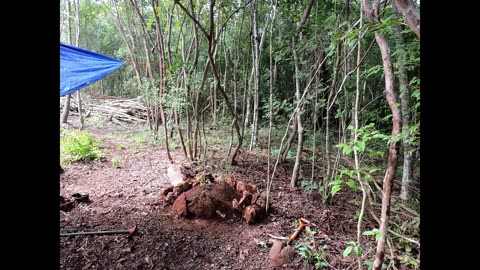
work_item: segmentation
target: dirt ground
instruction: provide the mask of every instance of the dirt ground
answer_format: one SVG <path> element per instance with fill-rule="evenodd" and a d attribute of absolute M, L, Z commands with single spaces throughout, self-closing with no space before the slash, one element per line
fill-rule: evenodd
<path fill-rule="evenodd" d="M 85 127 L 96 137 L 101 140 L 101 147 L 107 154 L 104 161 L 84 164 L 78 163 L 64 166 L 64 172 L 60 177 L 60 195 L 69 198 L 74 193 L 87 192 L 91 201 L 87 203 L 80 202 L 69 212 L 60 212 L 60 233 L 89 231 L 126 230 L 137 224 L 138 231 L 129 239 L 125 234 L 112 235 L 60 237 L 60 269 L 253 269 L 272 269 L 269 265 L 270 235 L 289 237 L 294 232 L 298 218 L 303 217 L 316 224 L 310 228 L 317 231 L 312 245 L 316 247 L 328 245 L 326 260 L 329 265 L 328 269 L 353 269 L 358 267 L 353 254 L 345 258 L 341 255 L 348 242 L 356 239 L 356 222 L 353 217 L 357 207 L 349 202 L 361 199 L 353 193 L 339 192 L 332 205 L 324 206 L 319 196 L 315 196 L 300 188 L 289 188 L 291 165 L 280 166 L 272 191 L 271 211 L 266 219 L 257 224 L 247 225 L 243 219 L 219 220 L 187 219 L 177 217 L 170 206 L 159 202 L 159 191 L 170 184 L 166 174 L 169 164 L 163 146 L 150 144 L 143 145 L 134 139 L 140 128 L 126 128 L 111 124 L 98 124 Z M 266 165 L 252 153 L 242 151 L 238 157 L 238 164 L 230 168 L 238 180 L 257 185 L 261 191 L 265 189 Z M 297 252 L 292 260 L 280 269 L 315 269 L 314 264 L 306 264 Z M 193 166 L 184 157 L 179 147 L 171 153 L 175 163 Z M 222 156 L 213 157 L 207 169 L 217 174 L 221 169 L 217 167 Z M 374 228 L 375 223 L 367 219 L 363 222 L 365 230 Z M 371 260 L 374 255 L 374 246 L 363 248 Z M 294 243 L 301 242 L 306 236 L 304 231 Z M 365 236 L 365 242 L 374 242 Z M 219 154 L 225 149 L 211 152 Z"/>

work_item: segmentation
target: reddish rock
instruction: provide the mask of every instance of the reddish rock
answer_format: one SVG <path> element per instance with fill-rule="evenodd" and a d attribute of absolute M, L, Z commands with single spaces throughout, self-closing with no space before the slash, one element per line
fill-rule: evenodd
<path fill-rule="evenodd" d="M 176 212 L 178 216 L 182 217 L 186 217 L 188 213 L 187 207 L 187 203 L 185 193 L 183 193 L 178 196 L 173 204 L 172 209 Z"/>
<path fill-rule="evenodd" d="M 174 186 L 172 185 L 169 186 L 161 190 L 160 193 L 159 192 L 161 198 L 163 198 L 169 194 L 167 193 L 173 192 Z"/>
<path fill-rule="evenodd" d="M 178 195 L 192 188 L 192 185 L 190 181 L 189 180 L 179 183 L 176 187 L 175 185 L 174 189 Z"/>
<path fill-rule="evenodd" d="M 245 209 L 243 216 L 248 224 L 252 224 L 256 222 L 256 221 L 260 221 L 263 218 L 264 214 L 264 209 L 259 207 L 259 206 L 255 204 L 253 205 L 247 206 Z"/>
<path fill-rule="evenodd" d="M 225 184 L 233 189 L 237 188 L 236 187 L 237 182 L 235 177 L 233 174 L 229 176 L 226 177 L 228 177 L 226 181 L 225 180 Z"/>
<path fill-rule="evenodd" d="M 243 191 L 243 193 L 242 197 L 238 202 L 238 206 L 241 207 L 244 205 L 250 205 L 252 201 L 252 195 L 251 193 L 247 191 Z"/>
<path fill-rule="evenodd" d="M 258 198 L 255 203 L 257 205 L 261 208 L 264 209 L 266 207 L 266 203 L 264 199 L 262 198 Z"/>
<path fill-rule="evenodd" d="M 253 193 L 257 193 L 257 190 L 255 185 L 248 184 L 241 181 L 237 181 L 236 185 L 236 189 L 242 192 L 245 191 L 247 191 L 253 194 Z"/>

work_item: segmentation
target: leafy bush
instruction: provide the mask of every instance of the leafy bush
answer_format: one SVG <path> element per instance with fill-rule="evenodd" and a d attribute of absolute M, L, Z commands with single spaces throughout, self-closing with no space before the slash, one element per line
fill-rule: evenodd
<path fill-rule="evenodd" d="M 98 160 L 104 156 L 104 154 L 98 147 L 98 141 L 92 137 L 92 136 L 88 131 L 70 130 L 63 130 L 61 133 L 61 139 L 60 143 L 61 151 L 60 155 L 61 157 L 61 163 L 82 162 L 94 161 Z"/>
<path fill-rule="evenodd" d="M 307 237 L 306 235 L 305 240 L 296 244 L 295 247 L 298 251 L 299 255 L 304 259 L 304 264 L 308 264 L 312 263 L 315 265 L 315 269 L 320 269 L 329 266 L 326 260 L 326 251 L 329 247 L 328 245 L 324 245 L 320 248 L 316 247 L 316 244 L 314 240 L 314 236 L 317 232 L 311 229 L 307 225 L 306 229 Z"/>

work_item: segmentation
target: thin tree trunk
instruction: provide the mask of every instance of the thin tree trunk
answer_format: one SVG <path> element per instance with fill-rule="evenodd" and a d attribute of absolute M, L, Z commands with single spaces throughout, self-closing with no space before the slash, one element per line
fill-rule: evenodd
<path fill-rule="evenodd" d="M 300 105 L 296 115 L 297 123 L 297 133 L 298 141 L 297 146 L 296 157 L 291 179 L 290 186 L 295 188 L 298 177 L 303 147 L 303 130 L 302 117 L 303 105 Z M 296 49 L 296 43 L 295 38 L 296 40 L 295 34 L 292 38 L 292 49 L 294 61 L 295 70 L 295 74 L 296 98 L 299 103 L 301 98 L 300 80 L 299 67 L 299 61 Z"/>
<path fill-rule="evenodd" d="M 357 64 L 356 83 L 356 93 L 354 101 L 354 106 L 353 115 L 354 121 L 353 140 L 355 144 L 358 140 L 359 118 L 359 111 L 360 83 L 360 72 L 361 50 L 361 32 L 358 36 L 357 49 L 357 59 L 356 66 Z M 364 214 L 367 196 L 366 188 L 360 174 L 359 154 L 355 147 L 353 149 L 354 155 L 355 167 L 357 179 L 361 187 L 362 193 L 362 202 L 360 212 L 358 216 L 357 229 L 357 245 L 361 248 L 362 224 Z M 360 22 L 359 29 L 362 29 L 363 25 L 363 15 L 362 4 L 360 1 Z M 361 270 L 363 269 L 363 263 L 362 256 L 358 256 L 358 269 Z"/>
<path fill-rule="evenodd" d="M 329 157 L 330 153 L 329 148 L 329 141 L 330 133 L 329 135 L 330 118 L 330 114 L 331 102 L 333 103 L 332 99 L 334 94 L 336 90 L 337 76 L 338 70 L 340 63 L 341 45 L 337 43 L 336 50 L 336 59 L 335 64 L 333 70 L 333 79 L 330 88 L 329 97 L 328 95 L 327 101 L 325 129 L 325 152 L 327 157 Z M 327 158 L 327 166 L 326 174 L 325 178 L 324 186 L 328 184 L 327 181 L 329 181 L 331 177 L 331 163 L 329 158 Z M 326 192 L 327 190 L 325 187 L 324 191 Z"/>
<path fill-rule="evenodd" d="M 271 155 L 271 137 L 273 121 L 273 95 L 274 75 L 273 54 L 272 50 L 273 34 L 273 27 L 275 19 L 276 14 L 276 10 L 277 0 L 274 5 L 272 2 L 273 16 L 270 31 L 269 54 L 269 65 L 270 63 L 269 72 L 270 70 L 269 77 L 269 123 L 268 142 L 267 177 L 266 185 L 267 189 L 266 194 L 266 205 L 265 211 L 268 215 L 269 207 L 270 193 L 272 184 L 270 180 Z"/>
<path fill-rule="evenodd" d="M 79 31 L 80 27 L 79 16 L 79 0 L 75 0 L 74 2 L 75 6 L 75 19 L 76 31 L 75 46 L 79 47 L 79 37 L 80 33 Z M 82 112 L 81 95 L 80 91 L 77 91 L 77 103 L 78 111 L 80 119 L 80 130 L 83 130 L 84 126 L 84 121 Z"/>
<path fill-rule="evenodd" d="M 251 151 L 256 145 L 258 130 L 258 113 L 259 91 L 258 87 L 259 85 L 258 79 L 259 81 L 259 44 L 257 26 L 257 9 L 258 1 L 254 0 L 252 4 L 252 36 L 251 40 L 253 41 L 252 46 L 253 46 L 252 55 L 253 56 L 252 63 L 253 72 L 254 74 L 252 83 L 253 85 L 253 99 L 252 130 L 250 143 L 249 150 Z"/>
<path fill-rule="evenodd" d="M 167 156 L 169 161 L 174 162 L 170 154 L 168 138 L 168 130 L 167 123 L 163 106 L 163 100 L 162 100 L 164 88 L 165 79 L 164 72 L 165 69 L 164 64 L 164 60 L 163 53 L 164 55 L 163 37 L 161 34 L 160 24 L 157 11 L 158 5 L 158 0 L 154 0 L 152 3 L 152 7 L 154 12 L 155 22 L 156 43 L 158 48 L 159 54 L 159 60 L 158 60 L 160 80 L 159 85 L 159 90 L 158 95 L 160 99 L 159 106 L 161 116 L 164 127 L 164 137 Z"/>
<path fill-rule="evenodd" d="M 420 14 L 418 10 L 416 8 L 412 0 L 394 0 L 395 4 L 395 5 L 401 13 L 403 15 L 405 22 L 414 33 L 420 38 Z"/>
<path fill-rule="evenodd" d="M 69 116 L 70 104 L 71 94 L 67 94 L 65 100 L 64 106 L 61 118 L 61 124 L 67 123 L 68 117 Z M 65 1 L 67 5 L 67 31 L 68 43 L 72 45 L 71 25 L 71 15 L 70 17 L 71 5 L 70 0 L 65 0 Z"/>
<path fill-rule="evenodd" d="M 144 35 L 142 35 L 142 37 L 144 48 L 146 60 L 146 67 L 145 65 L 146 72 L 145 72 L 150 80 L 150 84 L 154 86 L 154 81 L 150 63 L 149 51 L 147 47 L 146 40 Z M 146 108 L 147 114 L 147 121 L 149 128 L 149 130 L 153 130 L 151 111 L 151 104 L 150 99 L 149 101 L 147 97 L 145 97 Z"/>
<path fill-rule="evenodd" d="M 410 119 L 410 95 L 408 85 L 408 78 L 405 63 L 405 53 L 403 48 L 399 48 L 397 61 L 399 73 L 400 96 L 402 116 L 402 133 L 405 135 L 402 141 L 403 151 L 403 167 L 402 182 L 400 198 L 404 200 L 408 199 L 410 196 L 410 191 L 409 189 L 413 181 L 413 159 L 410 150 L 409 140 L 411 136 L 409 131 Z M 402 33 L 403 27 L 397 24 L 394 28 L 399 41 L 399 45 L 400 47 L 404 46 L 404 41 Z M 398 12 L 395 5 L 393 5 L 393 11 Z"/>
<path fill-rule="evenodd" d="M 137 83 L 137 87 L 140 87 L 141 85 L 140 73 L 138 69 L 137 63 L 133 49 L 128 40 L 122 25 L 121 23 L 119 11 L 117 5 L 115 5 L 115 14 L 113 15 L 113 19 L 123 41 L 128 51 L 132 65 L 134 68 L 135 76 Z"/>
<path fill-rule="evenodd" d="M 215 35 L 214 30 L 215 25 L 214 18 L 214 12 L 215 0 L 211 0 L 210 5 L 210 26 L 209 33 L 203 28 L 196 18 L 192 16 L 184 6 L 177 0 L 175 0 L 175 3 L 180 6 L 183 11 L 193 20 L 204 34 L 208 41 L 208 57 L 210 61 L 210 66 L 212 70 L 217 88 L 222 95 L 231 115 L 233 119 L 233 127 L 235 128 L 238 138 L 238 144 L 236 148 L 230 158 L 230 164 L 233 165 L 236 163 L 235 159 L 241 147 L 243 139 L 241 135 L 240 130 L 237 119 L 237 116 L 233 108 L 229 98 L 221 85 L 220 78 L 214 60 L 214 54 L 216 47 Z"/>
<path fill-rule="evenodd" d="M 286 160 L 288 156 L 288 153 L 291 147 L 291 143 L 292 143 L 294 138 L 297 133 L 298 126 L 297 122 L 298 120 L 296 116 L 293 120 L 293 124 L 289 126 L 290 130 L 290 131 L 286 142 L 284 146 L 280 151 L 279 153 L 280 157 L 280 161 L 282 161 L 282 162 Z"/>
<path fill-rule="evenodd" d="M 385 82 L 385 95 L 392 113 L 392 131 L 389 149 L 389 153 L 387 167 L 384 179 L 383 180 L 383 193 L 381 215 L 380 232 L 381 236 L 377 244 L 376 254 L 373 266 L 373 270 L 381 270 L 385 252 L 385 245 L 388 234 L 388 227 L 390 215 L 391 193 L 398 159 L 397 152 L 397 145 L 395 139 L 400 132 L 402 123 L 401 112 L 397 105 L 397 97 L 394 91 L 394 76 L 393 67 L 391 61 L 390 49 L 388 45 L 388 41 L 384 35 L 377 32 L 375 34 L 375 38 L 381 52 L 383 63 Z M 374 0 L 374 6 L 375 14 L 372 10 L 369 0 L 364 0 L 364 9 L 371 23 L 378 24 L 379 0 Z"/>

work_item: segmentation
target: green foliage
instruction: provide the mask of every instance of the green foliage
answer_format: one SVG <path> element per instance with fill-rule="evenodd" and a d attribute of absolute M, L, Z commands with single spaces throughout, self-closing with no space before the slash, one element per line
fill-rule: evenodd
<path fill-rule="evenodd" d="M 127 148 L 124 144 L 120 144 L 116 147 L 120 150 L 123 150 Z"/>
<path fill-rule="evenodd" d="M 60 153 L 61 163 L 82 162 L 86 162 L 99 160 L 100 158 L 104 157 L 104 153 L 99 149 L 97 140 L 93 138 L 91 134 L 87 131 L 71 130 L 67 130 L 63 129 L 61 132 L 61 136 L 60 145 L 61 151 Z"/>
<path fill-rule="evenodd" d="M 112 163 L 112 167 L 117 168 L 119 167 L 119 159 L 115 158 L 114 157 L 111 161 Z"/>
<path fill-rule="evenodd" d="M 318 183 L 313 181 L 314 180 L 305 180 L 301 182 L 301 187 L 308 191 L 315 191 L 320 189 L 320 187 Z"/>
<path fill-rule="evenodd" d="M 400 263 L 403 265 L 409 266 L 409 269 L 419 269 L 419 263 L 415 258 L 408 254 L 404 254 L 399 257 L 401 258 Z"/>
<path fill-rule="evenodd" d="M 362 235 L 369 236 L 375 235 L 373 236 L 375 236 L 375 240 L 378 241 L 381 237 L 381 232 L 379 231 L 380 230 L 375 228 L 373 229 L 372 230 L 363 232 Z"/>
<path fill-rule="evenodd" d="M 343 257 L 347 257 L 353 250 L 353 254 L 357 257 L 361 257 L 363 253 L 363 251 L 361 247 L 357 245 L 359 244 L 353 241 L 349 241 L 347 246 L 343 252 L 343 254 L 342 252 Z"/>
<path fill-rule="evenodd" d="M 304 263 L 307 264 L 313 263 L 316 269 L 320 269 L 328 266 L 329 265 L 326 260 L 326 251 L 329 247 L 328 245 L 324 245 L 321 247 L 316 248 L 314 239 L 314 235 L 318 232 L 311 230 L 309 226 L 305 227 L 307 235 L 304 240 L 304 241 L 297 243 L 295 247 L 298 251 L 300 256 L 304 259 Z"/>

